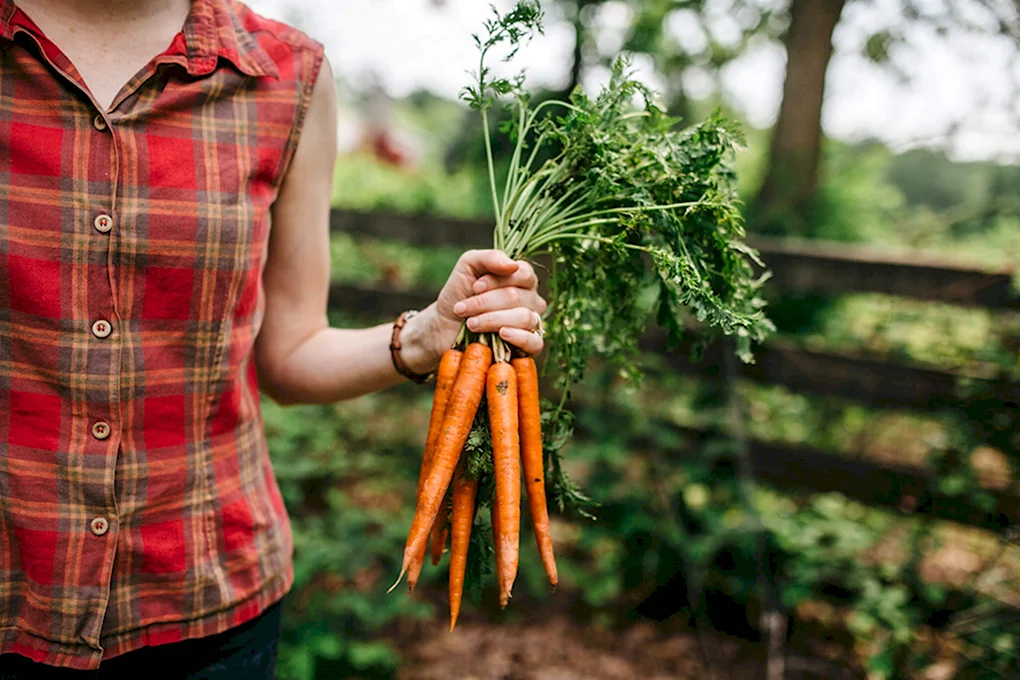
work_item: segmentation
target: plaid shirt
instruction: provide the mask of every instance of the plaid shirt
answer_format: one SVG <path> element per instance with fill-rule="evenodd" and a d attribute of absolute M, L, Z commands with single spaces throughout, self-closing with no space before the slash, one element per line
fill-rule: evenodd
<path fill-rule="evenodd" d="M 266 450 L 252 351 L 265 309 L 261 279 L 270 224 L 269 212 L 296 146 L 322 56 L 322 47 L 292 28 L 261 18 L 235 0 L 195 0 L 185 26 L 168 47 L 122 89 L 108 112 L 96 103 L 73 65 L 12 0 L 0 0 L 0 652 L 14 652 L 51 665 L 94 670 L 101 660 L 141 647 L 214 634 L 252 619 L 292 586 L 290 527 Z"/>

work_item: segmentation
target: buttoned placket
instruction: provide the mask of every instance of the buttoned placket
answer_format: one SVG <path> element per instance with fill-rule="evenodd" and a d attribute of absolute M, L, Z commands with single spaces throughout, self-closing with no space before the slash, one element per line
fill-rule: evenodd
<path fill-rule="evenodd" d="M 114 250 L 117 242 L 115 227 L 116 202 L 119 159 L 115 124 L 90 96 L 95 113 L 88 143 L 103 156 L 110 159 L 108 194 L 89 196 L 90 212 L 84 216 L 82 227 L 90 233 L 91 238 L 100 241 L 107 254 L 107 288 L 90 292 L 89 310 L 93 317 L 89 330 L 92 336 L 89 344 L 102 345 L 109 351 L 110 389 L 104 412 L 89 413 L 88 418 L 79 426 L 87 428 L 94 448 L 106 453 L 109 487 L 102 490 L 103 508 L 98 505 L 86 509 L 88 540 L 105 543 L 103 572 L 99 579 L 104 591 L 96 626 L 88 632 L 89 644 L 98 648 L 102 625 L 109 599 L 113 565 L 117 547 L 117 504 L 115 494 L 115 478 L 121 439 L 119 430 L 120 370 L 123 341 L 117 327 L 124 322 L 118 313 L 116 287 L 119 278 L 115 266 Z"/>
<path fill-rule="evenodd" d="M 99 240 L 107 253 L 107 289 L 90 293 L 89 310 L 95 315 L 89 330 L 94 338 L 89 342 L 106 344 L 109 352 L 110 390 L 105 412 L 89 413 L 89 420 L 84 423 L 95 446 L 106 453 L 109 487 L 102 490 L 105 507 L 88 508 L 94 513 L 88 520 L 89 540 L 105 543 L 105 558 L 100 582 L 104 589 L 102 607 L 95 626 L 89 633 L 89 643 L 98 647 L 109 599 L 113 565 L 117 547 L 117 505 L 115 493 L 115 480 L 121 441 L 119 410 L 121 394 L 120 373 L 123 338 L 117 327 L 124 324 L 118 309 L 116 288 L 119 279 L 115 253 L 118 236 L 115 223 L 119 159 L 115 121 L 112 114 L 103 111 L 90 94 L 89 99 L 94 109 L 93 125 L 88 143 L 93 145 L 93 151 L 110 160 L 108 194 L 89 197 L 90 210 L 82 227 L 90 232 L 91 238 Z"/>

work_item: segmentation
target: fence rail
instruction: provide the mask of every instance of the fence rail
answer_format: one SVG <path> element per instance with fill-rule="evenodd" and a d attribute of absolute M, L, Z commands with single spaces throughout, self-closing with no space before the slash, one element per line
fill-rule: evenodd
<path fill-rule="evenodd" d="M 748 240 L 759 251 L 773 273 L 773 285 L 783 292 L 810 292 L 835 295 L 850 292 L 874 292 L 922 300 L 999 309 L 1020 309 L 1020 296 L 1012 285 L 1013 271 L 1008 269 L 987 269 L 951 262 L 943 258 L 923 257 L 916 255 L 891 256 L 867 247 L 829 244 L 805 243 L 756 237 Z M 432 216 L 334 210 L 331 216 L 331 230 L 354 235 L 396 240 L 419 246 L 491 247 L 491 225 L 487 222 L 450 219 Z"/>
<path fill-rule="evenodd" d="M 1020 386 L 987 374 L 966 374 L 925 366 L 887 362 L 850 354 L 814 352 L 775 340 L 756 350 L 756 364 L 740 367 L 742 378 L 821 396 L 845 398 L 874 406 L 926 411 L 963 407 L 974 392 L 1020 410 Z M 819 293 L 880 292 L 904 297 L 1004 310 L 1020 309 L 1020 299 L 1012 288 L 1012 271 L 982 269 L 929 260 L 880 257 L 871 250 L 758 239 L 753 242 L 773 272 L 778 290 Z M 919 502 L 916 512 L 993 531 L 1020 520 L 1020 494 L 993 489 L 994 508 L 982 509 L 965 500 L 931 494 L 931 479 L 925 470 L 864 460 L 803 447 L 751 440 L 749 447 L 756 478 L 773 487 L 790 490 L 835 491 L 872 506 L 896 509 Z M 330 228 L 358 236 L 397 240 L 420 246 L 485 247 L 490 231 L 485 223 L 420 216 L 333 211 Z M 435 292 L 335 283 L 330 290 L 330 308 L 353 315 L 391 317 L 408 308 L 420 308 L 435 299 Z M 710 346 L 701 362 L 692 362 L 687 348 L 667 348 L 663 334 L 652 331 L 641 340 L 642 349 L 665 356 L 671 369 L 709 379 L 721 379 L 723 343 Z M 713 436 L 707 432 L 680 428 L 677 432 L 687 438 Z M 634 446 L 651 446 L 637 439 Z"/>

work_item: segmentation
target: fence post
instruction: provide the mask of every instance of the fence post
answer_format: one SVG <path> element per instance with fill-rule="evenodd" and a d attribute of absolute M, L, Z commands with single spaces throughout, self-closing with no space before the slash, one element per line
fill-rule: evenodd
<path fill-rule="evenodd" d="M 740 377 L 740 367 L 737 362 L 735 342 L 728 338 L 722 342 L 722 369 L 723 387 L 726 404 L 726 431 L 736 448 L 740 494 L 750 526 L 756 537 L 756 580 L 761 600 L 761 611 L 759 624 L 766 638 L 767 661 L 765 671 L 765 680 L 782 680 L 785 676 L 785 647 L 787 632 L 787 618 L 782 611 L 773 575 L 767 565 L 771 563 L 768 557 L 767 532 L 758 517 L 753 500 L 756 485 L 745 423 L 745 416 L 738 389 Z"/>

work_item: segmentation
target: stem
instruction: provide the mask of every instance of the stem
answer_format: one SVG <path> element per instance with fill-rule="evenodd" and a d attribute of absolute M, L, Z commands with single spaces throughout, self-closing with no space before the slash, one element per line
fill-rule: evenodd
<path fill-rule="evenodd" d="M 646 247 L 608 238 L 590 234 L 586 232 L 573 232 L 556 234 L 542 239 L 536 240 L 533 244 L 529 244 L 529 249 L 524 253 L 528 256 L 534 256 L 536 252 L 531 249 L 556 241 L 565 240 L 592 240 L 597 242 L 611 244 L 630 249 L 645 252 L 651 251 Z"/>
<path fill-rule="evenodd" d="M 604 209 L 592 211 L 585 214 L 558 219 L 533 234 L 528 240 L 523 252 L 531 253 L 535 247 L 549 242 L 553 240 L 560 240 L 564 235 L 569 238 L 594 238 L 598 240 L 595 236 L 587 233 L 570 230 L 614 222 L 614 219 L 595 219 L 599 216 L 633 212 L 664 210 L 698 205 L 700 201 L 674 204 L 653 206 L 640 206 Z"/>
<path fill-rule="evenodd" d="M 518 136 L 508 171 L 503 195 L 504 217 L 509 213 L 512 219 L 512 213 L 507 206 L 512 191 L 516 191 L 519 177 L 521 173 L 519 166 L 520 158 L 528 127 L 527 112 L 523 103 L 520 103 L 520 118 Z M 504 246 L 510 227 L 509 218 L 506 224 L 502 224 L 502 220 L 496 223 L 502 230 L 502 237 L 499 244 Z"/>
<path fill-rule="evenodd" d="M 506 341 L 501 338 L 497 333 L 491 333 L 491 346 L 493 350 L 493 363 L 505 363 L 511 360 L 512 354 L 512 350 Z"/>
<path fill-rule="evenodd" d="M 545 141 L 547 133 L 543 131 L 536 140 L 535 145 L 526 163 L 521 170 L 525 171 L 529 171 L 536 158 L 538 153 Z M 531 119 L 532 123 L 534 122 L 534 114 Z"/>
<path fill-rule="evenodd" d="M 590 212 L 577 219 L 584 219 L 603 215 L 633 212 L 656 211 L 667 210 L 679 208 L 687 208 L 696 206 L 702 203 L 702 201 L 693 201 L 663 205 L 647 206 L 632 206 L 602 209 Z"/>
<path fill-rule="evenodd" d="M 554 210 L 556 205 L 562 202 L 562 197 L 542 212 L 539 219 L 533 215 L 550 201 L 549 197 L 543 192 L 545 185 L 552 181 L 552 174 L 542 173 L 534 176 L 520 190 L 519 194 L 512 199 L 513 208 L 512 213 L 524 225 L 522 229 L 516 236 L 513 242 L 515 250 L 523 244 L 527 244 L 535 234 L 541 231 L 540 227 L 547 215 Z M 543 180 L 546 184 L 540 184 Z"/>
<path fill-rule="evenodd" d="M 571 382 L 565 382 L 562 392 L 561 397 L 553 414 L 553 420 L 554 422 L 565 406 L 571 385 Z"/>
<path fill-rule="evenodd" d="M 485 143 L 490 184 L 494 209 L 495 220 L 497 226 L 495 234 L 495 248 L 500 248 L 498 227 L 502 218 L 499 201 L 497 196 L 493 157 L 492 153 L 487 114 L 485 108 L 482 108 L 481 113 L 483 124 L 483 132 Z"/>
<path fill-rule="evenodd" d="M 577 113 L 584 113 L 581 109 L 565 101 L 549 99 L 536 106 L 533 112 L 535 114 L 546 106 L 559 106 Z"/>

